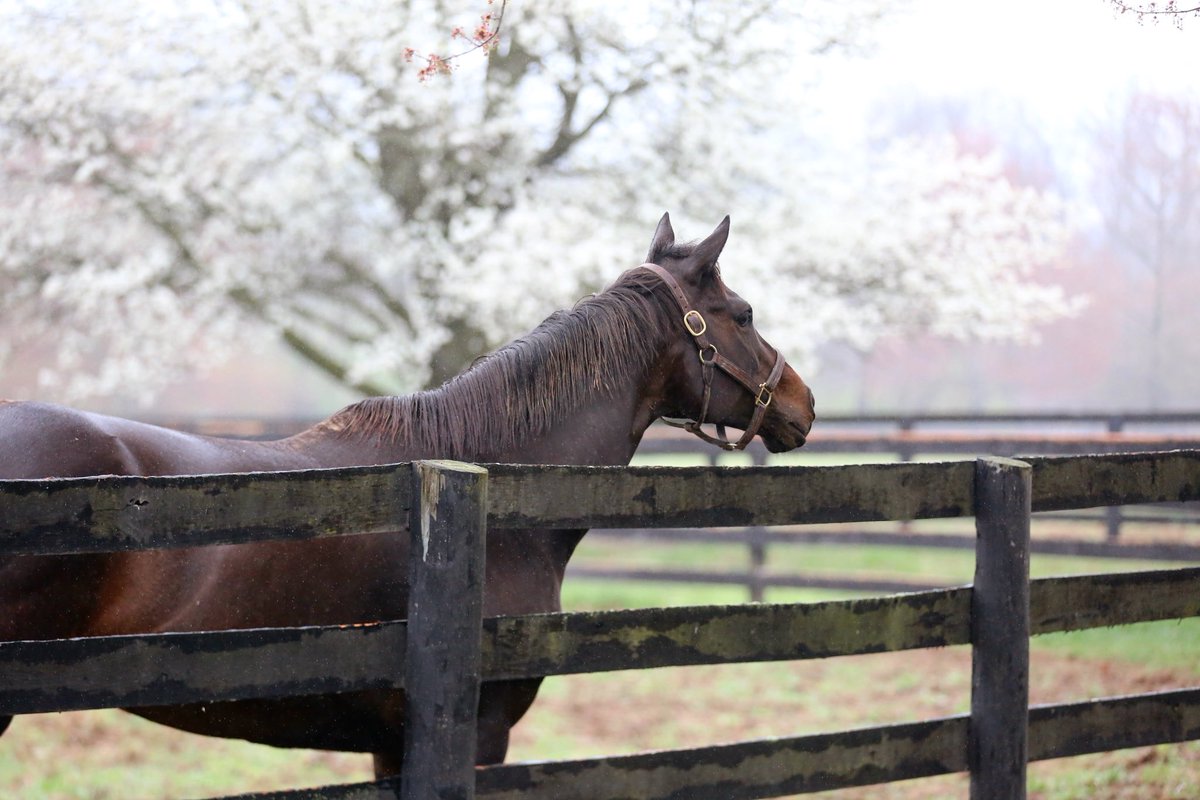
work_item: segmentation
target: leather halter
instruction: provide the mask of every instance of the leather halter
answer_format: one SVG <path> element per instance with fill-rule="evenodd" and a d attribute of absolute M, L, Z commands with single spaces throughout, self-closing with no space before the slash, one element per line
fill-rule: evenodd
<path fill-rule="evenodd" d="M 674 277 L 664 268 L 656 264 L 646 263 L 637 268 L 653 272 L 667 286 L 680 310 L 684 327 L 693 338 L 698 349 L 698 355 L 702 368 L 704 384 L 703 400 L 698 420 L 662 418 L 665 423 L 685 430 L 708 442 L 729 451 L 745 449 L 757 434 L 782 375 L 785 363 L 782 353 L 777 350 L 774 364 L 766 380 L 759 384 L 748 373 L 724 357 L 706 336 L 707 324 L 701 313 L 693 308 L 686 294 Z M 718 437 L 714 437 L 701 430 L 708 412 L 714 368 L 719 368 L 753 395 L 755 400 L 755 408 L 749 425 L 736 443 L 726 438 L 724 425 L 717 424 Z"/>

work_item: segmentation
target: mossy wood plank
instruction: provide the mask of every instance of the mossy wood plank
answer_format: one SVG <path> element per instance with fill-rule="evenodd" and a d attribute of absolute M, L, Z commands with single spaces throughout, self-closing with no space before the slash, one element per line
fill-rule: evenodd
<path fill-rule="evenodd" d="M 1045 511 L 1131 504 L 1199 500 L 1200 496 L 1200 451 L 1184 450 L 1167 452 L 1026 459 L 1033 466 L 1033 486 L 1032 507 L 1034 511 Z"/>
<path fill-rule="evenodd" d="M 833 467 L 670 468 L 666 467 L 581 467 L 489 465 L 490 525 L 495 528 L 684 527 L 715 527 L 863 521 L 965 516 L 972 514 L 973 464 L 956 463 L 858 465 Z"/>
<path fill-rule="evenodd" d="M 476 797 L 480 800 L 644 800 L 664 798 L 695 800 L 747 800 L 816 792 L 845 787 L 876 784 L 966 770 L 967 717 L 961 716 L 923 722 L 791 738 L 763 740 L 689 750 L 679 750 L 566 762 L 516 764 L 484 768 L 477 772 Z"/>
<path fill-rule="evenodd" d="M 1041 579 L 1031 581 L 1031 633 L 1038 634 L 1200 616 L 1200 566 L 1128 573 L 1110 573 Z"/>
<path fill-rule="evenodd" d="M 366 533 L 406 529 L 411 497 L 408 465 L 325 470 L 170 477 L 115 477 L 0 481 L 0 553 L 43 553 L 96 552 L 240 542 L 262 539 L 296 539 L 350 533 Z"/>
<path fill-rule="evenodd" d="M 967 717 L 957 716 L 923 722 L 855 730 L 841 733 L 753 741 L 721 746 L 572 761 L 521 763 L 485 767 L 476 771 L 475 796 L 478 800 L 698 800 L 751 800 L 889 782 L 966 770 Z M 395 791 L 398 781 L 392 780 L 228 797 L 218 800 L 371 800 Z"/>
<path fill-rule="evenodd" d="M 970 589 L 958 588 L 909 595 L 807 604 L 682 607 L 489 618 L 484 621 L 483 658 L 485 679 L 491 680 L 561 674 L 684 665 L 816 658 L 968 643 Z"/>
<path fill-rule="evenodd" d="M 146 706 L 327 693 L 402 686 L 406 631 L 403 621 L 362 625 L 156 634 L 0 643 L 0 714 L 35 713 L 96 708 Z"/>
<path fill-rule="evenodd" d="M 1075 703 L 1032 707 L 1029 719 L 1029 760 L 1033 761 L 1159 744 L 1180 742 L 1200 739 L 1200 689 L 1193 688 L 1121 697 L 1098 699 Z"/>

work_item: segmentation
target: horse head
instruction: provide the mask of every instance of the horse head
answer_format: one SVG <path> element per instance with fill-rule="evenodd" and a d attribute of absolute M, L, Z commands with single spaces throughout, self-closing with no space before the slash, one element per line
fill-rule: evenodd
<path fill-rule="evenodd" d="M 752 306 L 725 284 L 717 262 L 729 235 L 730 218 L 726 217 L 707 238 L 695 244 L 677 245 L 668 213 L 658 223 L 644 267 L 656 273 L 669 290 L 680 312 L 677 357 L 670 360 L 679 365 L 668 378 L 662 405 L 664 419 L 726 449 L 742 449 L 758 434 L 770 452 L 781 452 L 803 446 L 815 417 L 813 395 L 806 383 L 755 330 Z M 726 440 L 723 429 L 726 425 L 746 431 L 737 443 Z M 717 424 L 719 440 L 700 428 L 705 423 Z"/>

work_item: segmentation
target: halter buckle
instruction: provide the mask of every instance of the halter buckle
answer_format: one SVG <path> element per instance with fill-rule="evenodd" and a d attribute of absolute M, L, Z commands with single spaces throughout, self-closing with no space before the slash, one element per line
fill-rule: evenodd
<path fill-rule="evenodd" d="M 765 409 L 770 405 L 773 399 L 773 390 L 768 388 L 765 382 L 759 385 L 759 389 L 756 395 L 755 401 L 757 405 Z M 765 401 L 763 398 L 765 394 Z"/>
<path fill-rule="evenodd" d="M 690 309 L 684 314 L 683 319 L 684 326 L 693 337 L 698 337 L 702 335 L 706 332 L 707 328 L 706 322 L 701 314 L 694 309 Z M 693 316 L 698 322 L 698 329 L 692 322 Z"/>

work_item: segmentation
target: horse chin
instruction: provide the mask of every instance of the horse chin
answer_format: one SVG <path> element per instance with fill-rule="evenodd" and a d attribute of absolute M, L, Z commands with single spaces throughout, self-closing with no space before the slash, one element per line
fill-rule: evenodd
<path fill-rule="evenodd" d="M 781 438 L 773 435 L 764 431 L 759 435 L 769 453 L 781 453 L 796 449 L 803 446 L 806 441 L 806 436 L 798 431 L 789 436 Z"/>

